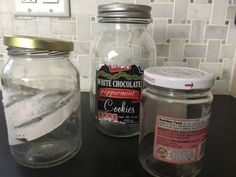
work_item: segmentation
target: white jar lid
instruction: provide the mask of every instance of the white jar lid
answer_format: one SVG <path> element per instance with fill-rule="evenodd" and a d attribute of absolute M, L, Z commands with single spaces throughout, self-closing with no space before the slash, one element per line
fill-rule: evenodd
<path fill-rule="evenodd" d="M 214 74 L 204 71 L 197 69 L 182 67 L 160 66 L 162 67 L 151 67 L 144 70 L 144 80 L 149 84 L 165 88 L 175 89 L 186 90 L 208 89 L 214 84 L 215 79 Z"/>

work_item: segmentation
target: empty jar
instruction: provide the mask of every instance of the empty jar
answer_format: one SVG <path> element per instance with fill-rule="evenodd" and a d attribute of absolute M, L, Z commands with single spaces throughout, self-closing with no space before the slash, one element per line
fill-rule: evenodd
<path fill-rule="evenodd" d="M 214 75 L 201 70 L 188 68 L 176 67 L 153 67 L 145 70 L 144 73 L 144 89 L 142 93 L 141 114 L 141 126 L 139 144 L 139 158 L 142 165 L 148 172 L 154 176 L 167 177 L 192 177 L 198 174 L 202 167 L 208 128 L 211 112 L 211 106 L 213 98 L 210 88 L 214 82 Z"/>
<path fill-rule="evenodd" d="M 12 155 L 19 164 L 29 167 L 36 168 L 45 168 L 57 165 L 67 160 L 76 154 L 80 148 L 81 144 L 80 97 L 79 82 L 79 75 L 76 70 L 68 60 L 70 53 L 73 49 L 73 43 L 64 41 L 51 39 L 28 36 L 4 36 L 4 44 L 8 46 L 8 52 L 9 58 L 2 72 L 1 76 L 4 108 L 7 125 L 9 143 Z"/>
<path fill-rule="evenodd" d="M 139 114 L 140 108 L 140 96 L 143 83 L 143 70 L 148 67 L 155 65 L 155 45 L 153 40 L 147 31 L 147 27 L 151 20 L 151 14 L 150 16 L 151 6 L 128 4 L 107 4 L 98 6 L 98 20 L 101 30 L 93 44 L 92 51 L 92 79 L 90 100 L 92 116 L 96 119 L 96 124 L 98 129 L 105 134 L 116 137 L 127 137 L 137 135 L 139 131 L 139 122 L 140 118 Z"/>

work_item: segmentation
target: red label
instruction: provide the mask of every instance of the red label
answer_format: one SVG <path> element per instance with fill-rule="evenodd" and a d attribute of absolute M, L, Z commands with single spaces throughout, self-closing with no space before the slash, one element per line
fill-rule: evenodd
<path fill-rule="evenodd" d="M 136 90 L 127 89 L 123 89 L 107 88 L 100 88 L 99 91 L 99 96 L 97 97 L 102 98 L 106 97 L 109 98 L 115 98 L 128 99 L 137 100 L 137 102 L 140 98 L 140 92 Z"/>
<path fill-rule="evenodd" d="M 98 114 L 98 118 L 100 119 L 104 119 L 116 122 L 118 122 L 118 116 L 119 115 L 105 112 L 100 112 L 99 110 Z"/>
<path fill-rule="evenodd" d="M 185 87 L 188 87 L 193 88 L 194 84 L 193 86 L 193 83 L 188 83 L 190 84 L 185 84 Z"/>
<path fill-rule="evenodd" d="M 109 66 L 110 73 L 111 71 L 112 73 L 115 72 L 123 71 L 127 71 L 131 69 L 131 66 L 130 65 L 125 67 L 124 66 L 120 67 L 116 66 L 118 67 L 110 65 Z"/>
<path fill-rule="evenodd" d="M 203 157 L 204 151 L 204 147 L 206 139 L 208 123 L 209 123 L 209 116 L 207 117 L 196 119 L 180 119 L 167 117 L 158 115 L 156 120 L 156 124 L 154 142 L 153 155 L 156 159 L 171 163 L 182 164 L 192 163 L 198 161 Z"/>

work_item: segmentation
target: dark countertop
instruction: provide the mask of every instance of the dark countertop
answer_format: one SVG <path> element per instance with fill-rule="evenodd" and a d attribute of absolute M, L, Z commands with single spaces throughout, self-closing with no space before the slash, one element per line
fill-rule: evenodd
<path fill-rule="evenodd" d="M 141 166 L 138 160 L 138 137 L 128 138 L 113 138 L 102 134 L 97 131 L 89 114 L 89 97 L 88 93 L 82 93 L 82 100 L 83 138 L 82 147 L 76 156 L 64 164 L 49 169 L 37 170 L 23 167 L 16 164 L 10 153 L 7 138 L 7 132 L 2 105 L 0 105 L 0 177 L 79 177 L 151 177 Z M 199 177 L 235 177 L 236 163 L 236 99 L 230 96 L 215 96 L 213 104 L 213 108 L 205 156 L 204 161 L 204 166 L 201 173 L 200 172 Z"/>

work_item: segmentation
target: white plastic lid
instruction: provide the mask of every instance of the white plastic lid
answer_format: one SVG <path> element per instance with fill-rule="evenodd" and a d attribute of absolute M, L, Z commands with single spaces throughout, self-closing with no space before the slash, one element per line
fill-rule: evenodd
<path fill-rule="evenodd" d="M 204 71 L 197 69 L 182 67 L 177 67 L 164 66 L 160 67 L 154 67 L 148 68 L 144 70 L 144 80 L 149 84 L 165 88 L 175 89 L 186 90 L 208 89 L 213 85 L 215 80 L 214 78 L 214 74 Z"/>

